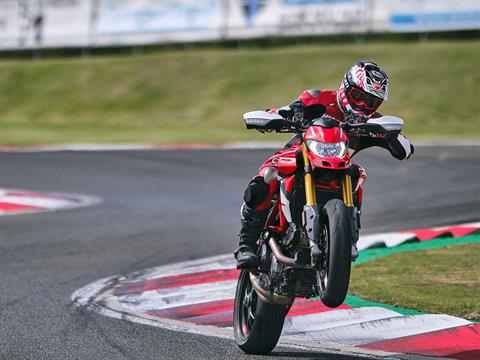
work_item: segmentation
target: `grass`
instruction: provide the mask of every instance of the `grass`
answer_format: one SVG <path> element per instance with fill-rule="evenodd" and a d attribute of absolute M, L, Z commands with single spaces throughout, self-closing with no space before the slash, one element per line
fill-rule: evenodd
<path fill-rule="evenodd" d="M 350 292 L 367 300 L 425 312 L 444 313 L 476 321 L 480 321 L 480 266 L 480 243 L 451 246 L 441 248 L 399 253 L 358 265 L 352 269 Z"/>
<path fill-rule="evenodd" d="M 246 111 L 287 104 L 297 97 L 301 90 L 311 88 L 336 88 L 346 68 L 357 59 L 374 59 L 388 71 L 391 81 L 390 100 L 383 105 L 382 112 L 403 117 L 406 121 L 405 133 L 413 138 L 432 139 L 480 139 L 479 103 L 476 97 L 480 80 L 480 41 L 434 41 L 429 42 L 362 43 L 335 45 L 313 45 L 268 49 L 171 51 L 144 55 L 104 56 L 91 58 L 0 61 L 0 143 L 10 145 L 43 144 L 74 142 L 142 142 L 165 143 L 192 142 L 225 142 L 241 140 L 279 140 L 286 137 L 277 135 L 266 136 L 244 129 L 241 115 Z"/>

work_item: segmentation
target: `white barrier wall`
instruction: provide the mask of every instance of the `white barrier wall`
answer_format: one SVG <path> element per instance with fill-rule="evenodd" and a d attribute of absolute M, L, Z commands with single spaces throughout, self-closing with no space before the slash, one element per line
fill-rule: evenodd
<path fill-rule="evenodd" d="M 348 33 L 432 31 L 470 29 L 480 29 L 480 0 L 0 0 L 0 49 L 13 49 L 43 47 L 96 46 L 142 44 L 249 38 L 269 36 L 281 36 Z"/>

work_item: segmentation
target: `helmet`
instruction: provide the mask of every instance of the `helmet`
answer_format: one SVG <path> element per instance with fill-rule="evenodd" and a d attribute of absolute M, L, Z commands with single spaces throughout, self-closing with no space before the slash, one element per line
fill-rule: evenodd
<path fill-rule="evenodd" d="M 364 122 L 369 119 L 381 104 L 388 96 L 388 75 L 378 65 L 372 62 L 364 61 L 359 61 L 348 69 L 341 82 L 337 96 L 338 105 L 343 112 L 346 120 L 350 122 Z"/>

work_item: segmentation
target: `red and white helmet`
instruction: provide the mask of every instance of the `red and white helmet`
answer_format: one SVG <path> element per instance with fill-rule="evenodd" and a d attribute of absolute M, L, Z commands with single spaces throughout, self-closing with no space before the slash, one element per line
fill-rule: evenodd
<path fill-rule="evenodd" d="M 384 100 L 388 99 L 388 77 L 385 71 L 381 69 L 378 65 L 372 62 L 364 61 L 359 61 L 348 69 L 340 85 L 337 97 L 339 106 L 343 112 L 346 120 L 350 122 L 364 122 L 369 119 L 378 108 Z"/>

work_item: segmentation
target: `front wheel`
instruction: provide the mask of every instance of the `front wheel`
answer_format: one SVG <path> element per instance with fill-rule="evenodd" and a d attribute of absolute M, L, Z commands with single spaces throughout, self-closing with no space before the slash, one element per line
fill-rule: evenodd
<path fill-rule="evenodd" d="M 320 271 L 317 271 L 317 280 L 321 296 L 321 301 L 328 307 L 337 307 L 343 303 L 347 294 L 349 285 L 351 265 L 351 248 L 353 236 L 352 231 L 353 227 L 351 215 L 344 203 L 340 200 L 336 199 L 332 199 L 325 204 L 322 211 L 326 218 L 322 227 L 322 239 L 327 256 L 326 263 Z"/>
<path fill-rule="evenodd" d="M 234 333 L 237 344 L 244 352 L 251 354 L 268 354 L 276 345 L 280 336 L 288 309 L 288 305 L 278 305 L 266 303 L 261 300 L 254 289 L 247 271 L 241 271 L 237 286 L 234 307 Z"/>

